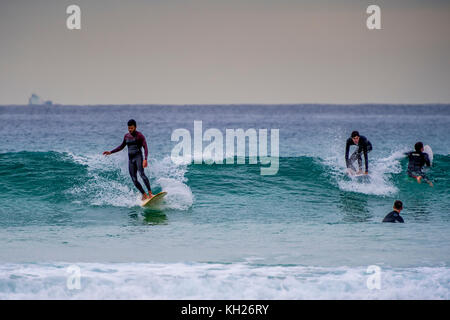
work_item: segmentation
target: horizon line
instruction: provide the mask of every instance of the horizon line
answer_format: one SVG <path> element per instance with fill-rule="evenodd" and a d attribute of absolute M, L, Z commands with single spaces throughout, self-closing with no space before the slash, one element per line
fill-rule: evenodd
<path fill-rule="evenodd" d="M 106 104 L 102 103 L 98 104 L 66 104 L 54 103 L 50 105 L 40 104 L 0 104 L 1 107 L 12 107 L 16 106 L 21 107 L 30 107 L 34 106 L 41 107 L 47 106 L 48 107 L 80 106 L 84 107 L 95 106 L 181 106 L 179 107 L 188 106 L 201 106 L 199 107 L 208 106 L 283 106 L 306 105 L 336 106 L 367 106 L 374 105 L 372 106 L 380 105 L 403 106 L 433 105 L 450 105 L 450 102 L 434 102 L 412 103 L 388 103 L 373 102 L 351 103 L 323 103 L 317 102 L 313 103 L 309 102 L 295 102 L 291 103 L 188 103 L 184 104 L 158 103 L 141 103 L 111 104 Z"/>

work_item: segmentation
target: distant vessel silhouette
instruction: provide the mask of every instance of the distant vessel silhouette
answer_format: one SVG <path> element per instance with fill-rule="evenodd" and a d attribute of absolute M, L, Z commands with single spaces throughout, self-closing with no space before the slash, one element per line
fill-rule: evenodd
<path fill-rule="evenodd" d="M 29 105 L 45 105 L 49 106 L 53 105 L 53 102 L 50 100 L 45 101 L 38 96 L 37 94 L 33 93 L 32 94 L 29 99 L 28 102 Z"/>

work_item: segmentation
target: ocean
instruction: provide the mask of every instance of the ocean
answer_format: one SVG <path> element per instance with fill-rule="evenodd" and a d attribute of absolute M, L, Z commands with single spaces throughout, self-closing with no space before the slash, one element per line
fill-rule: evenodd
<path fill-rule="evenodd" d="M 450 299 L 450 105 L 309 105 L 200 105 L 0 106 L 0 299 Z M 212 128 L 225 134 L 227 129 L 279 129 L 279 165 L 275 175 L 261 175 L 261 164 L 230 164 L 175 164 L 171 156 L 177 142 L 171 140 L 174 129 L 185 129 L 194 134 L 194 121 L 202 121 L 203 131 Z M 137 121 L 137 129 L 145 135 L 149 148 L 149 167 L 145 169 L 154 192 L 168 191 L 165 201 L 157 210 L 140 208 L 140 196 L 129 176 L 126 150 L 105 158 L 101 153 L 119 146 L 127 129 L 127 121 L 132 118 Z M 345 173 L 345 142 L 354 129 L 371 141 L 373 149 L 369 154 L 369 179 L 350 179 Z M 407 159 L 404 153 L 413 150 L 416 141 L 430 145 L 434 153 L 433 167 L 426 172 L 435 185 L 419 184 L 406 175 Z M 380 223 L 397 199 L 402 200 L 404 224 Z"/>

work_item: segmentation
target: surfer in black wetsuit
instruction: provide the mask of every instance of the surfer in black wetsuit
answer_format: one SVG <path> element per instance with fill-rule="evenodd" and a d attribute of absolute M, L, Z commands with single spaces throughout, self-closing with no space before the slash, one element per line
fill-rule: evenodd
<path fill-rule="evenodd" d="M 129 172 L 133 182 L 137 189 L 141 192 L 142 196 L 142 200 L 148 199 L 154 196 L 151 191 L 150 184 L 148 179 L 145 174 L 144 169 L 147 165 L 148 149 L 146 141 L 144 135 L 136 130 L 136 121 L 132 119 L 128 121 L 128 133 L 124 137 L 122 144 L 116 148 L 110 151 L 103 152 L 103 155 L 110 155 L 117 152 L 122 150 L 126 146 L 128 146 L 129 168 Z M 137 173 L 138 171 L 148 191 L 148 195 L 144 190 L 142 186 L 139 182 L 137 178 Z M 144 148 L 145 159 L 143 159 L 142 154 L 141 148 Z"/>
<path fill-rule="evenodd" d="M 388 214 L 386 216 L 383 220 L 382 222 L 389 222 L 396 223 L 394 222 L 404 223 L 404 221 L 402 217 L 400 215 L 401 210 L 402 212 L 403 206 L 403 205 L 401 201 L 399 200 L 395 200 L 393 208 L 394 210 Z"/>
<path fill-rule="evenodd" d="M 419 184 L 423 180 L 431 186 L 433 186 L 432 182 L 428 178 L 422 170 L 425 165 L 429 167 L 431 166 L 431 164 L 427 153 L 424 153 L 424 147 L 422 142 L 417 142 L 415 145 L 415 151 L 410 152 L 406 153 L 409 159 L 408 167 L 407 172 L 409 176 L 415 178 Z"/>
<path fill-rule="evenodd" d="M 362 159 L 361 154 L 364 154 L 365 164 L 365 174 L 368 174 L 368 154 L 372 149 L 372 145 L 370 141 L 364 136 L 360 136 L 359 131 L 353 131 L 350 138 L 348 138 L 346 144 L 345 159 L 347 168 L 353 170 L 351 171 L 356 172 L 352 162 L 358 161 L 359 170 L 356 174 L 362 174 Z M 351 145 L 356 145 L 357 147 L 356 151 L 349 157 L 349 149 Z"/>

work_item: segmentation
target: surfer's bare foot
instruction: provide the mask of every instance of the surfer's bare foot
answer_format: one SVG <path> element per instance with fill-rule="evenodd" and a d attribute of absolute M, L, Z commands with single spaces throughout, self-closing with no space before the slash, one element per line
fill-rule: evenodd
<path fill-rule="evenodd" d="M 149 199 L 149 196 L 147 194 L 143 194 L 142 197 L 142 201 L 147 200 L 145 199 Z"/>
<path fill-rule="evenodd" d="M 148 194 L 149 199 L 150 198 L 151 198 L 155 196 L 155 195 L 150 192 Z"/>
<path fill-rule="evenodd" d="M 416 177 L 418 183 L 420 184 L 422 179 L 422 176 L 417 176 L 419 177 Z"/>
<path fill-rule="evenodd" d="M 433 187 L 433 184 L 430 180 L 428 183 L 430 186 L 431 187 Z"/>
<path fill-rule="evenodd" d="M 361 170 L 360 169 L 357 173 L 357 175 L 359 175 L 363 174 L 363 171 Z"/>

